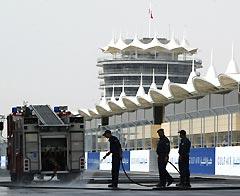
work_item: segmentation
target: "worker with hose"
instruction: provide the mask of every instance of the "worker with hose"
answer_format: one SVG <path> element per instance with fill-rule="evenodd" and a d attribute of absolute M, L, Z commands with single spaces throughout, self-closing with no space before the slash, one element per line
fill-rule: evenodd
<path fill-rule="evenodd" d="M 111 154 L 112 154 L 112 172 L 111 170 L 112 176 L 112 183 L 107 187 L 111 187 L 114 189 L 118 188 L 118 182 L 119 174 L 120 164 L 122 157 L 122 150 L 121 145 L 117 137 L 113 136 L 110 130 L 106 130 L 103 135 L 105 137 L 108 139 L 109 139 L 110 145 L 110 149 L 103 158 L 104 159 Z"/>
<path fill-rule="evenodd" d="M 166 166 L 168 162 L 170 149 L 170 143 L 169 139 L 165 136 L 164 131 L 164 129 L 160 128 L 157 132 L 159 136 L 159 140 L 157 146 L 157 150 L 156 150 L 158 157 L 158 166 L 160 182 L 159 183 L 157 186 L 159 188 L 164 188 L 167 186 L 165 185 L 170 186 L 173 182 L 174 181 L 172 177 L 168 172 L 166 169 Z"/>

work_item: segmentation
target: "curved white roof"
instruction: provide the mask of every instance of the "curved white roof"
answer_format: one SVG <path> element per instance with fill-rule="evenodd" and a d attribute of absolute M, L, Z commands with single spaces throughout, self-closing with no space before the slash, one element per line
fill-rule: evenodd
<path fill-rule="evenodd" d="M 112 96 L 110 101 L 108 101 L 108 104 L 110 108 L 112 111 L 113 112 L 117 113 L 121 113 L 125 110 L 126 110 L 125 104 L 124 106 L 122 99 L 122 96 L 125 96 L 124 88 L 124 84 L 123 82 L 122 94 L 121 92 L 118 102 L 115 98 L 114 93 L 114 85 L 113 87 L 113 91 Z"/>
<path fill-rule="evenodd" d="M 188 42 L 185 38 L 184 36 L 183 39 L 181 43 L 179 45 L 179 41 L 174 38 L 174 34 L 173 32 L 172 37 L 170 41 L 167 45 L 168 49 L 177 53 L 189 53 L 193 54 L 197 52 L 198 49 L 196 48 L 192 48 Z"/>
<path fill-rule="evenodd" d="M 87 109 L 79 109 L 78 112 L 80 115 L 86 118 L 91 118 L 91 115 Z"/>
<path fill-rule="evenodd" d="M 236 74 L 227 74 L 229 75 L 223 74 L 219 74 L 218 79 L 219 77 L 219 81 L 222 87 L 224 88 L 231 89 L 237 86 L 238 84 L 239 82 L 240 84 L 240 73 Z"/>
<path fill-rule="evenodd" d="M 172 35 L 170 40 L 168 44 L 167 42 L 167 48 L 170 50 L 174 49 L 179 47 L 180 45 L 176 39 L 175 38 L 174 32 L 172 32 Z"/>
<path fill-rule="evenodd" d="M 108 104 L 102 105 L 98 104 L 100 105 L 97 105 L 95 106 L 98 113 L 103 116 L 111 114 L 112 111 L 111 110 Z"/>
<path fill-rule="evenodd" d="M 116 53 L 121 50 L 118 49 L 120 48 L 117 48 L 115 44 L 115 40 L 113 37 L 112 39 L 108 45 L 103 48 L 100 49 L 105 53 Z"/>
<path fill-rule="evenodd" d="M 150 43 L 146 44 L 146 45 L 145 49 L 148 50 L 163 51 L 164 51 L 168 50 L 167 45 L 163 44 L 158 40 L 156 36 L 155 35 L 153 39 Z"/>
<path fill-rule="evenodd" d="M 126 96 L 121 98 L 123 99 L 122 100 L 124 104 L 128 111 L 129 110 L 135 110 L 140 107 L 140 105 L 136 97 L 132 97 Z"/>
<path fill-rule="evenodd" d="M 111 112 L 111 110 L 107 102 L 105 92 L 105 88 L 104 91 L 104 95 L 101 100 L 99 104 L 96 105 L 96 109 L 99 114 L 104 116 L 105 115 L 109 115 Z"/>
<path fill-rule="evenodd" d="M 234 59 L 234 54 L 233 45 L 232 47 L 232 56 L 230 61 L 224 74 L 219 74 L 218 78 L 220 83 L 223 88 L 232 88 L 236 86 L 240 81 L 240 75 L 238 67 Z"/>
<path fill-rule="evenodd" d="M 132 51 L 137 50 L 144 50 L 145 48 L 145 44 L 144 44 L 138 39 L 136 35 L 135 36 L 132 42 L 126 46 L 123 50 L 124 51 L 130 51 L 134 50 Z"/>
<path fill-rule="evenodd" d="M 117 113 L 121 113 L 125 111 L 126 108 L 125 107 L 122 101 L 122 104 L 117 101 L 109 101 L 108 104 L 110 108 L 112 111 L 113 112 Z"/>
<path fill-rule="evenodd" d="M 127 47 L 127 45 L 123 40 L 121 34 L 120 35 L 118 41 L 115 43 L 115 47 L 120 50 L 122 50 Z"/>
<path fill-rule="evenodd" d="M 232 44 L 232 52 L 231 59 L 229 63 L 225 72 L 225 74 L 235 74 L 239 73 L 239 70 L 234 58 L 234 47 Z"/>
<path fill-rule="evenodd" d="M 162 104 L 168 101 L 168 99 L 172 96 L 169 90 L 169 86 L 170 82 L 168 75 L 168 66 L 167 64 L 167 69 L 166 78 L 162 86 L 162 89 L 160 90 L 156 88 L 150 88 L 149 93 L 148 93 L 151 98 L 152 99 L 154 103 L 158 103 Z"/>
<path fill-rule="evenodd" d="M 234 59 L 231 59 L 229 63 L 225 72 L 225 74 L 234 74 L 239 73 L 239 70 L 237 65 Z"/>
<path fill-rule="evenodd" d="M 104 95 L 101 100 L 99 104 L 97 104 L 95 109 L 80 109 L 79 112 L 81 115 L 87 118 L 98 118 L 102 116 L 108 116 L 121 113 L 125 111 L 129 111 L 136 110 L 139 108 L 146 108 L 155 104 L 166 104 L 173 101 L 179 101 L 183 99 L 189 98 L 193 95 L 197 95 L 201 96 L 202 93 L 222 92 L 222 88 L 225 88 L 231 90 L 235 88 L 240 82 L 240 74 L 236 63 L 233 57 L 233 51 L 232 53 L 232 57 L 224 74 L 219 74 L 217 79 L 211 55 L 211 62 L 209 67 L 205 76 L 202 77 L 196 76 L 193 58 L 192 69 L 188 79 L 187 84 L 171 83 L 168 76 L 168 65 L 167 70 L 166 78 L 164 82 L 161 90 L 157 89 L 157 84 L 156 86 L 155 80 L 154 69 L 153 72 L 153 80 L 147 95 L 143 87 L 142 80 L 142 73 L 141 76 L 140 85 L 137 92 L 136 96 L 132 97 L 126 96 L 124 89 L 124 81 L 121 94 L 118 101 L 115 99 L 114 92 L 114 85 L 113 88 L 113 92 L 111 100 L 107 102 L 104 88 Z"/>
<path fill-rule="evenodd" d="M 137 97 L 140 96 L 144 96 L 145 92 L 143 87 L 142 84 L 142 75 L 141 73 L 140 85 L 138 89 L 137 93 L 135 97 L 125 96 L 122 97 L 122 100 L 127 109 L 131 110 L 135 110 L 141 106 L 141 105 L 138 100 Z"/>
<path fill-rule="evenodd" d="M 92 109 L 88 109 L 88 111 L 92 118 L 93 117 L 99 117 L 100 115 L 96 109 L 96 108 Z"/>
<path fill-rule="evenodd" d="M 192 48 L 188 42 L 185 38 L 184 36 L 183 39 L 180 45 L 181 47 L 182 48 L 189 52 L 193 54 L 197 52 L 198 48 Z"/>
<path fill-rule="evenodd" d="M 197 76 L 196 75 L 194 64 L 194 59 L 193 57 L 192 66 L 192 70 L 190 74 L 188 79 L 187 84 L 175 83 L 170 83 L 169 85 L 170 91 L 174 98 L 186 98 L 192 95 L 195 91 L 195 89 L 193 85 L 193 78 Z"/>
<path fill-rule="evenodd" d="M 155 73 L 153 68 L 153 73 L 152 84 L 150 85 L 150 89 L 148 90 L 153 89 L 157 89 L 157 86 L 155 82 Z"/>
<path fill-rule="evenodd" d="M 152 106 L 153 102 L 150 96 L 148 95 L 150 94 L 146 94 L 142 96 L 138 96 L 137 99 L 141 106 L 144 107 L 148 107 Z"/>
<path fill-rule="evenodd" d="M 138 101 L 139 102 L 141 106 L 145 107 L 149 107 L 151 106 L 153 101 L 152 101 L 151 97 L 147 94 L 146 95 L 145 91 L 143 87 L 142 80 L 142 73 L 141 75 L 141 79 L 139 88 L 136 96 Z M 154 85 L 153 83 L 152 85 Z"/>
<path fill-rule="evenodd" d="M 208 93 L 216 90 L 219 89 L 220 85 L 218 78 L 216 77 L 216 73 L 215 69 L 213 65 L 213 52 L 211 52 L 211 62 L 206 74 L 204 77 L 194 77 L 193 80 L 193 84 L 196 90 L 200 93 Z"/>
<path fill-rule="evenodd" d="M 144 51 L 144 50 L 156 52 L 157 51 L 173 51 L 180 54 L 183 53 L 192 53 L 192 54 L 197 52 L 197 48 L 193 48 L 189 46 L 188 42 L 184 38 L 181 44 L 174 38 L 174 34 L 173 32 L 171 40 L 166 44 L 164 44 L 159 41 L 155 35 L 151 42 L 146 44 L 141 42 L 137 37 L 138 36 L 135 36 L 132 42 L 128 44 L 126 44 L 123 40 L 121 34 L 116 44 L 113 38 L 108 45 L 101 50 L 104 52 L 113 54 L 122 51 L 133 51 L 135 52 L 137 50 Z"/>
<path fill-rule="evenodd" d="M 141 96 L 145 95 L 145 91 L 143 87 L 142 80 L 142 72 L 141 74 L 140 81 L 140 85 L 137 92 L 136 96 Z"/>

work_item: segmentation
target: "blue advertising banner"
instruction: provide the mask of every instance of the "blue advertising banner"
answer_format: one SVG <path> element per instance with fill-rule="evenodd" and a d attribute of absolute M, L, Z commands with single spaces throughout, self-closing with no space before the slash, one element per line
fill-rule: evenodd
<path fill-rule="evenodd" d="M 192 148 L 190 152 L 190 161 L 189 159 L 190 166 L 190 172 L 193 174 L 209 174 L 214 175 L 215 173 L 215 148 Z"/>
<path fill-rule="evenodd" d="M 87 163 L 87 169 L 90 170 L 99 170 L 100 162 L 100 153 L 98 152 L 88 152 Z"/>
<path fill-rule="evenodd" d="M 123 156 L 122 160 L 125 171 L 130 171 L 130 151 L 123 151 Z M 122 163 L 120 166 L 120 170 L 122 170 Z"/>

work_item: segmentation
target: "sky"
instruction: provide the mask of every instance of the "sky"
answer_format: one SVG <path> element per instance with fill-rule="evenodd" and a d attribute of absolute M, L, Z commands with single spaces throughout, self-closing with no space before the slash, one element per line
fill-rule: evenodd
<path fill-rule="evenodd" d="M 96 66 L 97 59 L 103 55 L 99 49 L 109 43 L 113 35 L 133 38 L 136 33 L 140 39 L 147 36 L 149 16 L 148 14 L 149 0 L 22 0 L 0 0 L 0 114 L 9 115 L 13 106 L 22 105 L 23 101 L 28 101 L 29 104 L 48 104 L 53 107 L 59 105 L 68 105 L 70 110 L 75 111 L 79 108 L 91 108 L 100 100 L 99 79 L 97 79 L 98 70 Z M 213 60 L 217 73 L 224 72 L 231 57 L 231 47 L 234 42 L 234 52 L 237 63 L 239 62 L 240 28 L 238 21 L 240 17 L 240 1 L 231 0 L 152 0 L 153 21 L 151 27 L 152 36 L 156 33 L 159 37 L 169 37 L 169 32 L 175 31 L 175 37 L 181 40 L 184 33 L 186 38 L 193 47 L 199 47 L 197 58 L 203 59 L 203 68 L 200 72 L 204 73 L 210 62 L 210 53 L 213 48 Z"/>

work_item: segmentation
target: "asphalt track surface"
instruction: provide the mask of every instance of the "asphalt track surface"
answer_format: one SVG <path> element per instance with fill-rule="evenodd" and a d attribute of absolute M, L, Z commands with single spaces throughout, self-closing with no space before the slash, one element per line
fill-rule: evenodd
<path fill-rule="evenodd" d="M 231 179 L 229 178 L 207 177 L 192 177 L 191 182 L 193 188 L 185 190 L 177 188 L 174 184 L 178 182 L 177 176 L 175 176 L 175 182 L 171 186 L 164 189 L 158 190 L 154 190 L 150 187 L 142 187 L 135 184 L 129 182 L 128 179 L 121 174 L 120 177 L 119 189 L 113 190 L 107 187 L 110 181 L 110 176 L 109 171 L 105 173 L 95 174 L 88 174 L 84 177 L 75 181 L 68 183 L 61 183 L 55 178 L 50 182 L 43 182 L 36 180 L 30 184 L 15 184 L 11 183 L 9 177 L 0 177 L 0 195 L 34 195 L 32 196 L 45 195 L 45 196 L 52 195 L 96 195 L 100 196 L 103 195 L 127 195 L 131 194 L 132 196 L 151 195 L 160 195 L 158 194 L 167 195 L 212 195 L 212 196 L 219 195 L 224 195 L 231 196 L 240 195 L 240 178 Z M 138 182 L 148 185 L 155 185 L 158 180 L 158 176 L 154 175 L 136 174 L 131 175 L 131 177 Z"/>

